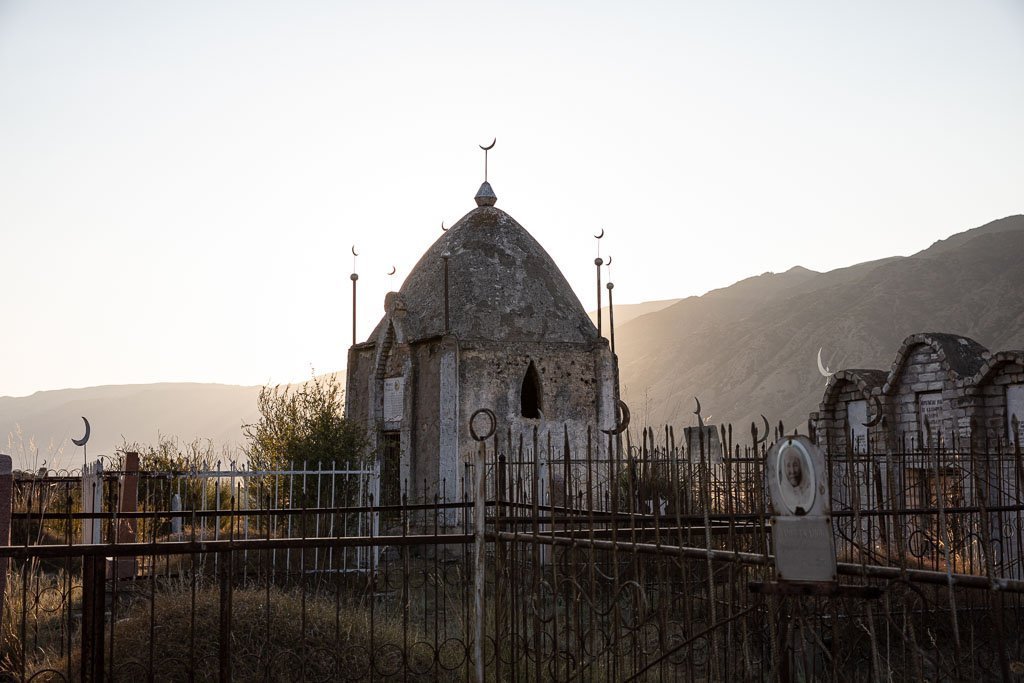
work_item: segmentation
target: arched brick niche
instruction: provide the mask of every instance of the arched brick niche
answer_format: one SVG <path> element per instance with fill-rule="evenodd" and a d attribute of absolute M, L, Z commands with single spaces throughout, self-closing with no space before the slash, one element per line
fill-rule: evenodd
<path fill-rule="evenodd" d="M 983 429 L 981 436 L 991 442 L 998 441 L 1003 448 L 1013 447 L 1013 417 L 1017 417 L 1017 436 L 1024 444 L 1024 358 L 1024 350 L 1000 351 L 990 355 L 975 375 L 960 382 L 959 387 L 967 399 L 967 418 L 973 418 L 979 429 Z"/>

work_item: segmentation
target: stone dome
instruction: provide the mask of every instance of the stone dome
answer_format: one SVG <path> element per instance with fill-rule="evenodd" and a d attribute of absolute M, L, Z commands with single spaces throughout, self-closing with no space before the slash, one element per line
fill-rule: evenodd
<path fill-rule="evenodd" d="M 504 211 L 485 204 L 471 211 L 440 236 L 421 258 L 402 285 L 400 292 L 406 311 L 403 323 L 406 341 L 411 342 L 444 334 L 444 286 L 443 255 L 449 254 L 449 309 L 450 333 L 462 340 L 553 342 L 592 342 L 598 339 L 597 331 L 566 279 L 542 246 L 519 224 Z M 379 324 L 370 340 L 375 340 L 386 318 Z"/>

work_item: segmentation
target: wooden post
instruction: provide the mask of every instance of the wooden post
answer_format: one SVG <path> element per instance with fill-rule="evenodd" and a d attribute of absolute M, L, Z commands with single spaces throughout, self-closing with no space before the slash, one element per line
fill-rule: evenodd
<path fill-rule="evenodd" d="M 93 464 L 84 466 L 82 474 L 82 498 L 83 512 L 90 515 L 99 514 L 102 510 L 103 481 L 102 476 L 103 468 L 101 460 L 97 460 Z M 88 544 L 101 543 L 101 520 L 97 517 L 88 517 L 82 519 L 82 544 Z"/>

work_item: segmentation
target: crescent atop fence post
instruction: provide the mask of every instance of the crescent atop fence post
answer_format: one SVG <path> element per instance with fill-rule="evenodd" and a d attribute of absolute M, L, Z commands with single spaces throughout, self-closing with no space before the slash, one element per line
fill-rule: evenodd
<path fill-rule="evenodd" d="M 82 417 L 85 427 L 85 432 L 83 436 L 79 439 L 72 439 L 73 443 L 78 446 L 84 446 L 88 441 L 90 437 L 91 433 L 91 427 L 89 422 L 83 415 Z"/>
<path fill-rule="evenodd" d="M 755 439 L 755 446 L 764 443 L 767 439 L 769 435 L 770 431 L 770 426 L 768 421 L 766 417 L 762 414 L 761 416 L 764 423 L 764 430 L 763 435 L 759 438 L 756 437 L 757 432 L 756 427 L 754 429 Z"/>

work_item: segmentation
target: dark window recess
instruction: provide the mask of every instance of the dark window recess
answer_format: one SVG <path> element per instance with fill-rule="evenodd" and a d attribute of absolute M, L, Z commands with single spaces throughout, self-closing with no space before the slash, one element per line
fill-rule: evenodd
<path fill-rule="evenodd" d="M 388 432 L 382 433 L 381 454 L 380 505 L 387 506 L 396 506 L 401 505 L 400 466 L 400 432 Z M 399 521 L 400 516 L 399 511 L 390 511 L 383 514 L 386 527 Z"/>
<path fill-rule="evenodd" d="M 542 401 L 540 378 L 535 366 L 531 360 L 527 370 L 523 382 L 521 392 L 521 415 L 526 418 L 537 419 L 541 417 Z"/>

